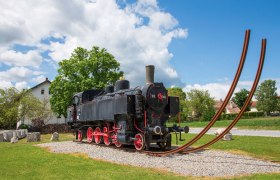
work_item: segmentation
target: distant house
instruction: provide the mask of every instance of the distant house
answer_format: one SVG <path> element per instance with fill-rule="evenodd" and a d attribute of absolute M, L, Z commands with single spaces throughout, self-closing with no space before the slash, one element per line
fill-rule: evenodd
<path fill-rule="evenodd" d="M 250 112 L 258 112 L 257 107 L 257 101 L 252 101 L 251 104 L 250 108 Z"/>
<path fill-rule="evenodd" d="M 224 112 L 227 114 L 235 113 L 239 113 L 240 112 L 240 108 L 238 108 L 238 107 L 231 99 L 225 108 Z M 216 111 L 218 111 L 222 105 L 223 103 L 223 101 L 221 100 L 217 101 L 215 101 L 215 103 L 214 107 Z"/>
<path fill-rule="evenodd" d="M 50 102 L 49 102 L 51 95 L 49 88 L 51 83 L 52 82 L 47 79 L 49 78 L 46 78 L 43 82 L 38 84 L 30 89 L 31 93 L 42 102 L 47 101 L 49 106 L 50 106 Z M 46 122 L 45 120 L 45 124 L 65 124 L 66 122 L 66 118 L 64 117 L 58 117 L 53 114 L 50 119 L 49 118 Z M 25 121 L 21 120 L 17 123 L 17 128 L 20 124 L 24 124 L 31 125 L 31 121 L 28 119 L 23 120 Z"/>

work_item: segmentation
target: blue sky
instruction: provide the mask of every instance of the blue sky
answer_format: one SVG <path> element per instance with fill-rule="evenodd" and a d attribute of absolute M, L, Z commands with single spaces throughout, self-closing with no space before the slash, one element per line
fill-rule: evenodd
<path fill-rule="evenodd" d="M 171 3 L 168 1 L 159 1 L 160 6 L 165 10 L 169 12 L 179 21 L 181 26 L 188 28 L 188 36 L 186 39 L 174 40 L 170 46 L 170 51 L 175 55 L 171 63 L 180 74 L 184 82 L 191 83 L 209 83 L 214 81 L 218 81 L 222 78 L 232 78 L 236 69 L 239 60 L 244 38 L 245 29 L 251 29 L 251 36 L 246 65 L 241 80 L 252 80 L 256 71 L 257 65 L 259 58 L 261 42 L 261 38 L 267 38 L 267 48 L 266 61 L 262 78 L 279 78 L 280 56 L 279 46 L 280 38 L 280 1 L 271 1 L 261 0 L 251 1 L 237 0 L 231 1 L 217 0 L 213 1 L 201 0 L 188 0 L 177 3 Z"/>
<path fill-rule="evenodd" d="M 215 99 L 223 98 L 227 92 L 238 65 L 242 49 L 245 31 L 247 29 L 251 29 L 251 36 L 247 58 L 243 73 L 236 91 L 242 88 L 250 89 L 258 64 L 262 38 L 267 38 L 267 45 L 266 60 L 261 80 L 272 79 L 277 80 L 278 93 L 280 93 L 280 75 L 279 71 L 280 63 L 280 53 L 279 49 L 280 35 L 280 2 L 276 0 L 181 0 L 137 0 L 85 0 L 81 1 L 75 0 L 69 1 L 65 0 L 19 1 L 0 1 L 0 87 L 4 88 L 14 86 L 19 89 L 31 87 L 41 82 L 47 77 L 51 80 L 55 78 L 59 61 L 69 58 L 74 48 L 80 46 L 89 49 L 94 45 L 105 48 L 116 57 L 132 86 L 144 84 L 144 66 L 148 64 L 154 64 L 156 68 L 155 80 L 164 82 L 167 87 L 174 86 L 181 86 L 186 92 L 193 88 L 208 90 Z"/>

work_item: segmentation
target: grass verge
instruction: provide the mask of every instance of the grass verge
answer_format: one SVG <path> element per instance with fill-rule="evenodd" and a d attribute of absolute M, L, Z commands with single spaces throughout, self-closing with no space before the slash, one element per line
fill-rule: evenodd
<path fill-rule="evenodd" d="M 280 118 L 278 117 L 272 117 L 274 118 L 268 117 L 270 118 L 264 118 L 246 119 L 242 119 L 234 126 L 241 129 L 254 129 L 273 130 L 280 130 Z M 198 121 L 193 121 L 191 122 L 185 122 L 181 123 L 181 125 L 182 127 L 188 125 L 186 126 L 193 127 L 204 127 L 210 122 Z M 226 127 L 233 121 L 231 120 L 220 120 L 216 122 L 213 127 Z M 172 123 L 168 123 L 167 126 L 171 126 L 174 124 Z"/>

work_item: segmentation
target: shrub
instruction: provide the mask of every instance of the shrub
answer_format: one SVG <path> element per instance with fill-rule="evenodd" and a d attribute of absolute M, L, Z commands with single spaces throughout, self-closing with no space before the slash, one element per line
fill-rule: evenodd
<path fill-rule="evenodd" d="M 215 114 L 215 113 L 214 109 L 211 108 L 206 110 L 202 113 L 202 115 L 200 119 L 202 121 L 210 121 Z"/>
<path fill-rule="evenodd" d="M 167 121 L 167 122 L 171 123 L 170 122 L 174 123 L 178 123 L 178 115 L 170 117 Z M 182 121 L 182 118 L 179 119 Z"/>
<path fill-rule="evenodd" d="M 17 128 L 20 129 L 28 129 L 28 125 L 24 124 L 22 124 Z"/>

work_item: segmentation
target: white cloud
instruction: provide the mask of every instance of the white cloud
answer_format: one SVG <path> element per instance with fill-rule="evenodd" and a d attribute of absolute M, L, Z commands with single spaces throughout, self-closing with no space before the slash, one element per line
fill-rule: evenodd
<path fill-rule="evenodd" d="M 13 87 L 13 84 L 9 81 L 4 81 L 0 80 L 0 88 L 4 89 L 8 88 Z"/>
<path fill-rule="evenodd" d="M 57 62 L 58 62 L 64 59 L 68 59 L 71 55 L 72 51 L 78 46 L 79 46 L 77 39 L 78 38 L 72 37 L 68 38 L 67 38 L 65 43 L 64 44 L 57 42 L 55 42 L 51 43 L 50 47 L 51 53 L 49 53 L 49 56 L 54 60 Z M 58 49 L 64 49 L 60 51 Z"/>
<path fill-rule="evenodd" d="M 21 81 L 23 82 L 16 82 L 14 87 L 19 90 L 26 89 L 28 86 L 26 81 Z"/>
<path fill-rule="evenodd" d="M 174 28 L 178 23 L 176 19 L 173 18 L 170 14 L 166 13 L 156 12 L 151 15 L 149 24 L 152 28 L 159 29 L 163 28 L 164 29 L 168 29 L 166 30 Z"/>
<path fill-rule="evenodd" d="M 42 75 L 32 78 L 32 82 L 34 82 L 38 84 L 44 82 L 46 79 L 46 77 Z"/>
<path fill-rule="evenodd" d="M 9 51 L 0 52 L 0 62 L 10 66 L 12 65 L 17 66 L 24 66 L 39 67 L 42 62 L 42 58 L 39 52 L 35 50 L 28 51 L 27 53 L 17 52 L 13 50 L 7 50 Z"/>
<path fill-rule="evenodd" d="M 216 100 L 223 99 L 225 98 L 228 92 L 231 85 L 228 81 L 228 79 L 226 78 L 224 83 L 220 82 L 221 83 L 216 83 L 198 84 L 187 85 L 182 89 L 186 92 L 188 92 L 192 89 L 207 90 L 210 94 L 210 96 L 215 98 Z M 249 92 L 253 84 L 253 81 L 239 81 L 237 86 L 233 94 L 239 91 L 243 88 L 247 89 Z M 276 81 L 277 93 L 279 96 L 280 94 L 280 78 L 269 78 Z M 259 83 L 259 86 L 263 81 L 265 80 L 261 80 Z"/>
<path fill-rule="evenodd" d="M 209 93 L 211 97 L 215 98 L 216 100 L 223 99 L 225 98 L 230 88 L 231 84 L 227 82 L 225 83 L 215 83 L 199 84 L 187 85 L 182 89 L 186 92 L 188 92 L 192 89 L 207 90 L 208 90 Z M 250 90 L 253 82 L 249 81 L 240 81 L 237 86 L 233 94 L 239 91 L 243 88 Z"/>
<path fill-rule="evenodd" d="M 174 69 L 168 67 L 168 68 L 165 69 L 167 74 L 170 74 L 168 75 L 172 78 L 178 78 L 178 74 L 177 73 Z"/>
<path fill-rule="evenodd" d="M 207 90 L 209 91 L 211 97 L 213 97 L 217 100 L 222 99 L 224 99 L 230 87 L 230 84 L 212 83 L 202 85 L 200 84 L 187 85 L 183 90 L 186 92 L 188 92 L 192 89 Z"/>
<path fill-rule="evenodd" d="M 28 81 L 30 77 L 31 77 L 36 74 L 39 74 L 39 71 L 33 71 L 30 69 L 23 67 L 13 67 L 5 71 L 0 72 L 0 79 L 1 81 L 14 82 Z"/>
<path fill-rule="evenodd" d="M 169 63 L 173 55 L 169 52 L 168 47 L 171 42 L 174 38 L 183 38 L 187 37 L 187 30 L 178 28 L 178 21 L 170 14 L 164 11 L 159 8 L 156 0 L 139 0 L 135 4 L 129 5 L 123 9 L 119 7 L 115 0 L 97 0 L 93 2 L 85 0 L 59 1 L 53 0 L 31 1 L 20 1 L 12 0 L 10 1 L 1 1 L 0 22 L 0 37 L 6 37 L 2 42 L 6 47 L 12 47 L 15 43 L 38 47 L 41 50 L 48 50 L 52 52 L 48 55 L 56 62 L 68 58 L 75 47 L 80 46 L 84 47 L 88 49 L 95 45 L 105 48 L 114 55 L 121 65 L 121 69 L 125 72 L 126 76 L 131 82 L 132 86 L 144 83 L 144 75 L 145 65 L 150 64 L 156 65 L 156 81 L 163 81 L 167 86 L 172 84 L 181 85 L 181 80 L 176 70 L 171 67 Z M 25 54 L 10 50 L 3 53 L 0 61 L 5 64 L 19 66 L 39 66 L 43 60 L 39 58 L 38 52 L 29 51 Z M 48 45 L 41 43 L 41 40 L 51 36 L 58 38 L 65 38 L 64 42 L 53 42 Z M 15 79 L 22 80 L 20 77 Z"/>

